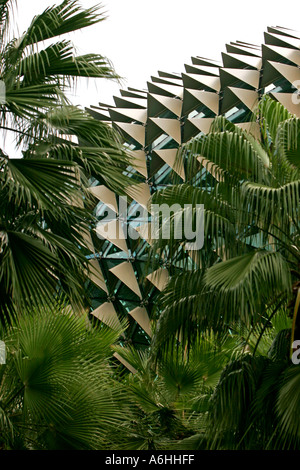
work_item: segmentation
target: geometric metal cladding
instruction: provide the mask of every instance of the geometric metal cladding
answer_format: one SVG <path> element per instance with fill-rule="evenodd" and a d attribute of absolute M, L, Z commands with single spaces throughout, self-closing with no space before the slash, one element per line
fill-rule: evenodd
<path fill-rule="evenodd" d="M 251 115 L 261 95 L 267 92 L 286 107 L 291 113 L 300 117 L 299 106 L 293 104 L 291 94 L 295 92 L 294 82 L 300 79 L 300 34 L 282 27 L 269 27 L 264 35 L 264 44 L 259 46 L 239 41 L 226 44 L 221 63 L 197 56 L 191 58 L 192 64 L 186 64 L 182 73 L 159 72 L 148 81 L 145 90 L 132 89 L 120 90 L 120 96 L 114 98 L 115 106 L 100 104 L 87 109 L 94 117 L 107 122 L 119 130 L 135 161 L 136 168 L 129 168 L 128 173 L 133 177 L 133 184 L 127 191 L 132 200 L 131 209 L 139 205 L 146 208 L 148 199 L 153 192 L 172 183 L 171 175 L 175 173 L 181 182 L 185 179 L 184 168 L 174 167 L 177 148 L 200 133 L 208 133 L 214 116 L 223 115 L 243 128 L 255 133 L 256 129 L 251 122 Z M 122 226 L 115 238 L 109 234 L 114 222 L 108 222 L 103 240 L 93 236 L 94 246 L 90 256 L 95 272 L 91 279 L 91 295 L 93 303 L 93 315 L 103 321 L 118 325 L 118 319 L 126 318 L 129 324 L 124 341 L 130 341 L 141 347 L 147 343 L 147 337 L 151 337 L 151 313 L 155 297 L 168 281 L 168 270 L 163 266 L 153 273 L 149 269 L 147 263 L 147 235 L 143 243 L 122 237 Z M 100 220 L 105 210 L 111 210 L 114 215 L 118 214 L 117 198 L 108 188 L 94 181 L 90 190 L 100 200 L 96 210 Z M 138 224 L 134 217 L 131 221 L 129 208 L 128 226 L 142 234 L 147 224 Z"/>

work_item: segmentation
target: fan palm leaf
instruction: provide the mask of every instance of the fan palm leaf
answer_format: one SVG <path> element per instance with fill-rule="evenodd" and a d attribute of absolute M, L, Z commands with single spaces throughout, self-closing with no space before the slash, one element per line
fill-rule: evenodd
<path fill-rule="evenodd" d="M 111 346 L 121 332 L 105 328 L 99 330 L 86 328 L 85 318 L 62 312 L 64 304 L 47 309 L 27 313 L 22 319 L 12 321 L 12 325 L 2 329 L 1 336 L 4 340 L 7 348 L 7 364 L 0 366 L 1 377 L 0 388 L 1 418 L 4 425 L 0 434 L 1 444 L 13 448 L 17 443 L 18 438 L 22 438 L 25 448 L 45 449 L 100 449 L 108 444 L 107 437 L 123 420 L 122 409 L 125 393 L 117 383 L 112 380 L 112 371 L 108 362 L 112 353 Z"/>

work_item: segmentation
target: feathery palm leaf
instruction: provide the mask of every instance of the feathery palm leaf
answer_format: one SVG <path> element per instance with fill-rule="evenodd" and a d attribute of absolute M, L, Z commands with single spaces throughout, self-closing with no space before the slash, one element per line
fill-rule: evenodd
<path fill-rule="evenodd" d="M 201 164 L 194 170 L 203 176 L 194 183 L 171 187 L 159 192 L 153 198 L 154 202 L 164 203 L 178 207 L 168 222 L 173 229 L 169 238 L 161 236 L 152 245 L 152 255 L 157 265 L 170 265 L 171 277 L 170 284 L 161 295 L 158 304 L 160 315 L 155 341 L 159 350 L 160 341 L 165 345 L 181 335 L 182 342 L 188 342 L 208 326 L 218 330 L 233 327 L 236 321 L 240 321 L 246 326 L 264 323 L 263 318 L 268 304 L 277 302 L 279 298 L 284 299 L 286 308 L 293 295 L 293 284 L 299 272 L 299 172 L 296 162 L 299 157 L 298 142 L 298 119 L 290 115 L 282 105 L 273 101 L 270 97 L 263 97 L 259 107 L 259 114 L 262 133 L 262 143 L 222 117 L 214 119 L 209 135 L 201 135 L 185 145 L 178 153 L 191 160 L 201 157 Z M 185 235 L 176 239 L 174 230 L 176 217 L 182 215 L 184 204 L 190 204 L 194 209 L 198 203 L 204 204 L 204 245 L 202 250 L 191 252 L 185 250 L 187 240 Z M 177 272 L 171 265 L 177 262 Z M 284 171 L 279 172 L 281 161 Z M 187 273 L 178 274 L 179 268 Z"/>

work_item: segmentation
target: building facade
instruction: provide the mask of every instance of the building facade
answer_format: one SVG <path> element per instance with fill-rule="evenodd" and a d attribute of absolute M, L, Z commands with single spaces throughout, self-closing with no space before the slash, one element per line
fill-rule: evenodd
<path fill-rule="evenodd" d="M 127 191 L 129 200 L 126 217 L 120 214 L 120 201 L 114 193 L 97 181 L 92 182 L 90 190 L 99 201 L 95 212 L 99 220 L 98 233 L 92 235 L 90 256 L 93 273 L 90 284 L 90 293 L 93 304 L 91 316 L 114 326 L 126 318 L 128 323 L 123 342 L 132 342 L 138 347 L 147 346 L 151 333 L 151 318 L 157 293 L 162 290 L 169 276 L 168 268 L 162 264 L 154 272 L 147 263 L 148 257 L 149 239 L 147 233 L 147 220 L 139 218 L 138 209 L 145 211 L 150 197 L 154 192 L 171 184 L 185 181 L 185 167 L 174 163 L 178 147 L 201 133 L 207 133 L 214 118 L 220 114 L 257 137 L 260 129 L 252 116 L 259 99 L 264 93 L 268 93 L 287 108 L 291 113 L 300 117 L 297 91 L 300 86 L 300 34 L 282 27 L 269 27 L 264 35 L 264 45 L 254 45 L 238 41 L 226 44 L 221 63 L 198 56 L 191 58 L 191 64 L 185 64 L 183 73 L 170 73 L 161 71 L 148 82 L 146 88 L 141 90 L 130 88 L 120 91 L 120 96 L 114 96 L 115 107 L 102 104 L 90 107 L 89 111 L 96 118 L 110 123 L 121 133 L 125 143 L 133 158 L 135 168 L 131 167 L 126 170 L 132 178 L 132 184 Z M 126 236 L 128 230 L 140 237 Z"/>

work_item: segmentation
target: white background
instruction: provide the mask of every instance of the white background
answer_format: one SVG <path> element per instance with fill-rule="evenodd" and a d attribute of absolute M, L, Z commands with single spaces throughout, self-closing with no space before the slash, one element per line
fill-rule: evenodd
<path fill-rule="evenodd" d="M 124 77 L 123 88 L 128 86 L 145 89 L 147 80 L 159 70 L 167 72 L 183 72 L 185 63 L 191 64 L 191 57 L 196 55 L 221 61 L 221 52 L 225 50 L 225 43 L 238 40 L 258 44 L 263 43 L 263 33 L 268 26 L 282 26 L 300 31 L 299 18 L 299 2 L 295 0 L 284 1 L 272 0 L 235 0 L 229 1 L 215 0 L 104 0 L 102 4 L 109 18 L 104 21 L 70 36 L 79 53 L 96 52 L 108 57 L 113 63 L 118 74 Z M 112 94 L 119 95 L 119 85 L 109 83 L 105 80 L 88 80 L 84 80 L 77 88 L 77 96 L 73 98 L 74 103 L 86 106 L 102 102 L 113 104 Z M 57 0 L 18 0 L 17 25 L 20 33 L 28 26 L 32 17 L 51 5 L 61 3 Z M 90 7 L 98 3 L 98 0 L 80 0 L 81 6 Z"/>

